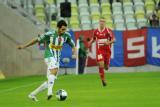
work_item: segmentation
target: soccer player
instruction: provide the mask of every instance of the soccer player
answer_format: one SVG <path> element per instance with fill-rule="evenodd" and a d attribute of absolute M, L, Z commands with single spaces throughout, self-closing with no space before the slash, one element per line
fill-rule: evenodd
<path fill-rule="evenodd" d="M 23 45 L 20 45 L 16 48 L 20 49 L 24 49 L 35 44 L 36 43 L 44 43 L 44 41 L 46 45 L 45 49 L 45 53 L 44 56 L 45 62 L 47 65 L 47 81 L 46 81 L 43 83 L 36 89 L 32 92 L 30 93 L 28 97 L 34 101 L 38 101 L 36 97 L 37 94 L 42 91 L 48 88 L 48 94 L 47 92 L 48 98 L 46 99 L 50 100 L 53 95 L 52 89 L 56 78 L 57 78 L 57 74 L 59 69 L 60 53 L 62 49 L 64 43 L 68 43 L 72 48 L 72 58 L 76 58 L 76 50 L 74 41 L 71 39 L 71 35 L 67 32 L 66 31 L 67 27 L 67 23 L 63 20 L 60 20 L 57 24 L 57 28 L 59 29 L 55 30 L 49 31 L 45 33 L 40 36 L 35 38 L 27 43 Z"/>
<path fill-rule="evenodd" d="M 96 42 L 96 57 L 99 68 L 99 71 L 100 77 L 102 81 L 102 85 L 105 86 L 107 85 L 105 78 L 104 69 L 108 70 L 110 62 L 111 52 L 111 46 L 113 42 L 114 44 L 115 40 L 113 33 L 110 28 L 105 27 L 105 20 L 102 16 L 99 21 L 99 29 L 98 27 L 95 31 L 94 29 L 93 37 L 89 42 L 89 46 L 91 46 L 91 45 L 95 40 Z"/>

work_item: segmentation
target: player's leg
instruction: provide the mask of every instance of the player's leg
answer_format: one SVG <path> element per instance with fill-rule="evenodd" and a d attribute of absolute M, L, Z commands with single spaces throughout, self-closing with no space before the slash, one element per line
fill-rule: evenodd
<path fill-rule="evenodd" d="M 79 74 L 83 74 L 84 73 L 85 63 L 86 65 L 85 61 L 86 63 L 86 57 L 79 57 L 79 67 L 78 72 Z"/>
<path fill-rule="evenodd" d="M 82 61 L 81 57 L 79 57 L 78 62 L 78 74 L 81 74 L 81 71 L 82 67 L 81 69 Z"/>
<path fill-rule="evenodd" d="M 53 87 L 56 77 L 58 70 L 58 68 L 53 68 L 55 69 L 50 69 L 50 74 L 48 76 L 48 91 L 47 96 L 48 94 L 48 100 L 50 100 L 53 94 L 52 90 L 53 88 Z"/>
<path fill-rule="evenodd" d="M 107 71 L 109 69 L 110 59 L 107 59 L 104 63 L 105 70 Z"/>
<path fill-rule="evenodd" d="M 38 101 L 38 98 L 37 100 L 36 95 L 40 92 L 44 90 L 48 87 L 48 84 L 46 80 L 45 82 L 41 84 L 41 85 L 28 95 L 28 97 L 34 101 Z"/>
<path fill-rule="evenodd" d="M 82 75 L 85 71 L 84 72 L 86 65 L 86 57 L 83 57 L 83 61 L 81 62 L 83 62 L 82 67 Z"/>
<path fill-rule="evenodd" d="M 106 86 L 105 76 L 104 67 L 104 59 L 102 54 L 98 54 L 97 59 L 98 64 L 99 68 L 99 73 L 102 83 L 103 86 Z"/>
<path fill-rule="evenodd" d="M 110 63 L 111 53 L 108 53 L 104 55 L 104 62 L 105 70 L 108 70 L 109 68 Z"/>
<path fill-rule="evenodd" d="M 37 88 L 28 95 L 28 97 L 34 101 L 38 101 L 36 97 L 37 94 L 42 91 L 48 88 L 48 81 L 46 81 L 43 83 Z M 46 57 L 45 62 L 48 67 L 50 64 L 48 59 Z M 49 67 L 47 70 L 47 74 L 49 71 Z"/>
<path fill-rule="evenodd" d="M 109 69 L 110 61 L 111 53 L 108 53 L 103 55 L 104 57 L 104 69 L 107 71 Z M 105 83 L 107 83 L 106 80 Z"/>
<path fill-rule="evenodd" d="M 105 72 L 104 67 L 104 61 L 100 61 L 98 62 L 99 68 L 99 73 L 102 83 L 103 86 L 106 86 L 107 84 L 106 85 L 105 74 L 104 70 Z"/>
<path fill-rule="evenodd" d="M 51 57 L 48 62 L 49 63 L 48 66 L 49 71 L 47 72 L 48 84 L 48 91 L 47 96 L 48 94 L 48 100 L 50 100 L 53 94 L 52 90 L 54 85 L 55 80 L 57 77 L 56 76 L 58 72 L 59 68 L 59 62 L 57 62 L 57 60 L 55 58 Z"/>

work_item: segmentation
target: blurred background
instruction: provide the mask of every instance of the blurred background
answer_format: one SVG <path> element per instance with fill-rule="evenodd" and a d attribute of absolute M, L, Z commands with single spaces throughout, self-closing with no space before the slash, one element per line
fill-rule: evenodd
<path fill-rule="evenodd" d="M 160 35 L 159 22 L 160 12 L 159 8 L 160 5 L 159 0 L 0 0 L 0 72 L 1 78 L 6 77 L 16 76 L 39 75 L 46 73 L 46 67 L 43 60 L 43 44 L 35 45 L 34 46 L 21 51 L 17 50 L 16 47 L 19 44 L 26 42 L 50 29 L 56 29 L 56 24 L 58 20 L 63 19 L 68 23 L 68 30 L 71 34 L 76 43 L 80 35 L 83 35 L 85 40 L 91 37 L 93 30 L 99 26 L 98 20 L 102 15 L 106 20 L 106 26 L 113 30 L 117 41 L 112 49 L 113 49 L 113 53 L 111 63 L 111 68 L 108 72 L 124 72 L 155 71 L 159 71 L 160 67 L 160 51 L 159 44 Z M 138 37 L 145 34 L 143 43 L 142 48 L 136 48 L 129 47 L 131 50 L 136 51 L 139 56 L 134 59 L 132 58 L 127 60 L 126 56 L 127 56 L 126 46 L 124 46 L 128 39 L 127 39 L 126 35 L 130 35 L 127 37 L 131 39 L 134 34 Z M 86 66 L 87 66 L 85 73 L 93 73 L 97 72 L 95 60 L 95 50 L 90 48 Z M 72 73 L 76 73 L 76 61 L 68 60 L 73 63 L 69 63 L 67 58 L 66 65 L 63 59 L 60 67 L 62 67 L 61 71 L 62 75 L 65 72 Z M 65 53 L 62 58 L 70 57 L 70 53 L 66 51 L 62 51 Z M 142 42 L 141 39 L 137 39 L 138 42 Z M 132 45 L 134 46 L 134 42 Z"/>

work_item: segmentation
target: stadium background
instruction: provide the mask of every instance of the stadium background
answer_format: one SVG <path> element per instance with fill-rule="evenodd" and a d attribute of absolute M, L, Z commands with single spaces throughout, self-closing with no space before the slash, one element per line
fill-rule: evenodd
<path fill-rule="evenodd" d="M 113 47 L 113 52 L 111 64 L 111 68 L 109 72 L 122 72 L 137 71 L 137 69 L 141 71 L 157 71 L 159 68 L 159 43 L 160 36 L 159 35 L 159 28 L 150 28 L 148 23 L 147 18 L 152 12 L 155 8 L 158 1 L 150 0 L 142 1 L 144 0 L 123 0 L 120 2 L 113 1 L 112 6 L 108 0 L 100 0 L 102 1 L 94 0 L 69 0 L 71 3 L 71 18 L 62 18 L 60 12 L 60 3 L 65 1 L 63 0 L 1 0 L 0 13 L 0 20 L 1 24 L 0 29 L 1 38 L 0 40 L 1 46 L 0 50 L 1 54 L 0 67 L 1 73 L 8 77 L 11 76 L 41 74 L 45 74 L 45 65 L 43 61 L 43 51 L 41 50 L 41 46 L 36 45 L 20 52 L 16 49 L 16 45 L 22 43 L 31 39 L 39 34 L 43 33 L 46 28 L 55 28 L 57 20 L 63 19 L 67 21 L 69 26 L 68 30 L 72 35 L 76 42 L 76 40 L 81 33 L 86 37 L 84 38 L 91 37 L 92 32 L 98 25 L 98 20 L 101 14 L 106 18 L 106 25 L 113 30 L 116 37 L 117 41 Z M 129 45 L 124 46 L 126 38 L 132 38 L 132 32 L 136 38 L 141 35 L 141 30 L 147 28 L 144 35 L 145 41 L 137 41 L 140 42 L 144 42 L 140 46 L 145 49 L 133 49 L 136 53 L 133 52 L 133 54 L 144 54 L 143 59 L 127 60 L 127 54 L 132 54 L 124 48 Z M 91 73 L 95 71 L 96 67 L 94 66 L 96 65 L 94 57 L 95 53 L 95 50 L 90 49 L 89 62 L 88 66 L 89 65 L 93 67 L 87 67 L 87 72 Z M 71 61 L 67 66 L 72 68 L 67 69 L 69 73 L 74 73 L 75 69 L 75 61 Z M 156 38 L 157 44 L 154 44 L 152 40 L 150 40 L 154 37 Z M 135 64 L 136 60 L 145 60 L 139 64 Z M 70 53 L 65 53 L 63 57 L 70 57 Z M 126 32 L 131 32 L 126 37 L 124 36 Z M 135 67 L 124 67 L 126 66 L 137 66 Z M 63 62 L 60 66 L 64 67 Z M 134 32 L 137 32 L 135 36 Z M 155 48 L 150 46 L 155 46 Z M 61 70 L 64 72 L 64 69 Z M 130 63 L 132 64 L 125 64 Z M 156 57 L 153 56 L 156 55 Z"/>
<path fill-rule="evenodd" d="M 68 65 L 67 72 L 69 75 L 59 75 L 54 88 L 54 95 L 56 90 L 63 88 L 68 92 L 68 97 L 66 101 L 62 102 L 57 101 L 55 97 L 50 101 L 46 101 L 46 92 L 44 92 L 38 96 L 40 101 L 36 103 L 31 102 L 26 96 L 36 87 L 45 80 L 44 76 L 46 73 L 46 66 L 43 57 L 43 44 L 33 46 L 20 51 L 15 48 L 19 44 L 26 42 L 42 33 L 49 28 L 55 28 L 56 22 L 61 19 L 60 14 L 60 2 L 64 2 L 64 0 L 0 0 L 0 107 L 52 107 L 109 107 L 159 107 L 160 93 L 159 94 L 160 86 L 160 45 L 160 27 L 154 28 L 150 27 L 147 18 L 155 8 L 156 4 L 159 0 L 120 0 L 120 2 L 114 2 L 117 0 L 113 0 L 113 4 L 111 5 L 108 0 L 67 0 L 71 2 L 71 18 L 65 18 L 69 26 L 68 30 L 76 41 L 80 34 L 84 34 L 85 38 L 92 36 L 92 32 L 98 25 L 98 20 L 101 14 L 106 18 L 107 26 L 113 30 L 117 40 L 112 49 L 113 52 L 110 70 L 105 74 L 108 81 L 108 87 L 102 87 L 99 77 L 97 68 L 94 57 L 95 55 L 95 51 L 93 47 L 89 50 L 89 61 L 87 69 L 86 67 L 87 74 L 83 75 L 76 75 L 75 60 L 71 61 Z M 63 51 L 65 54 L 61 57 L 70 57 L 70 52 L 66 53 L 69 47 L 66 44 Z M 60 70 L 61 74 L 65 74 L 65 69 L 63 63 L 61 63 L 62 68 Z M 135 57 L 130 59 L 129 56 Z M 134 50 L 127 50 L 132 49 Z"/>

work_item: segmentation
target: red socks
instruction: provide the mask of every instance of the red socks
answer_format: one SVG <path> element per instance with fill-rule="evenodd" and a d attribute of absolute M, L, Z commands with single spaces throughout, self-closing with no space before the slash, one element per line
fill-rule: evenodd
<path fill-rule="evenodd" d="M 99 72 L 101 80 L 105 80 L 104 68 L 99 67 Z"/>

